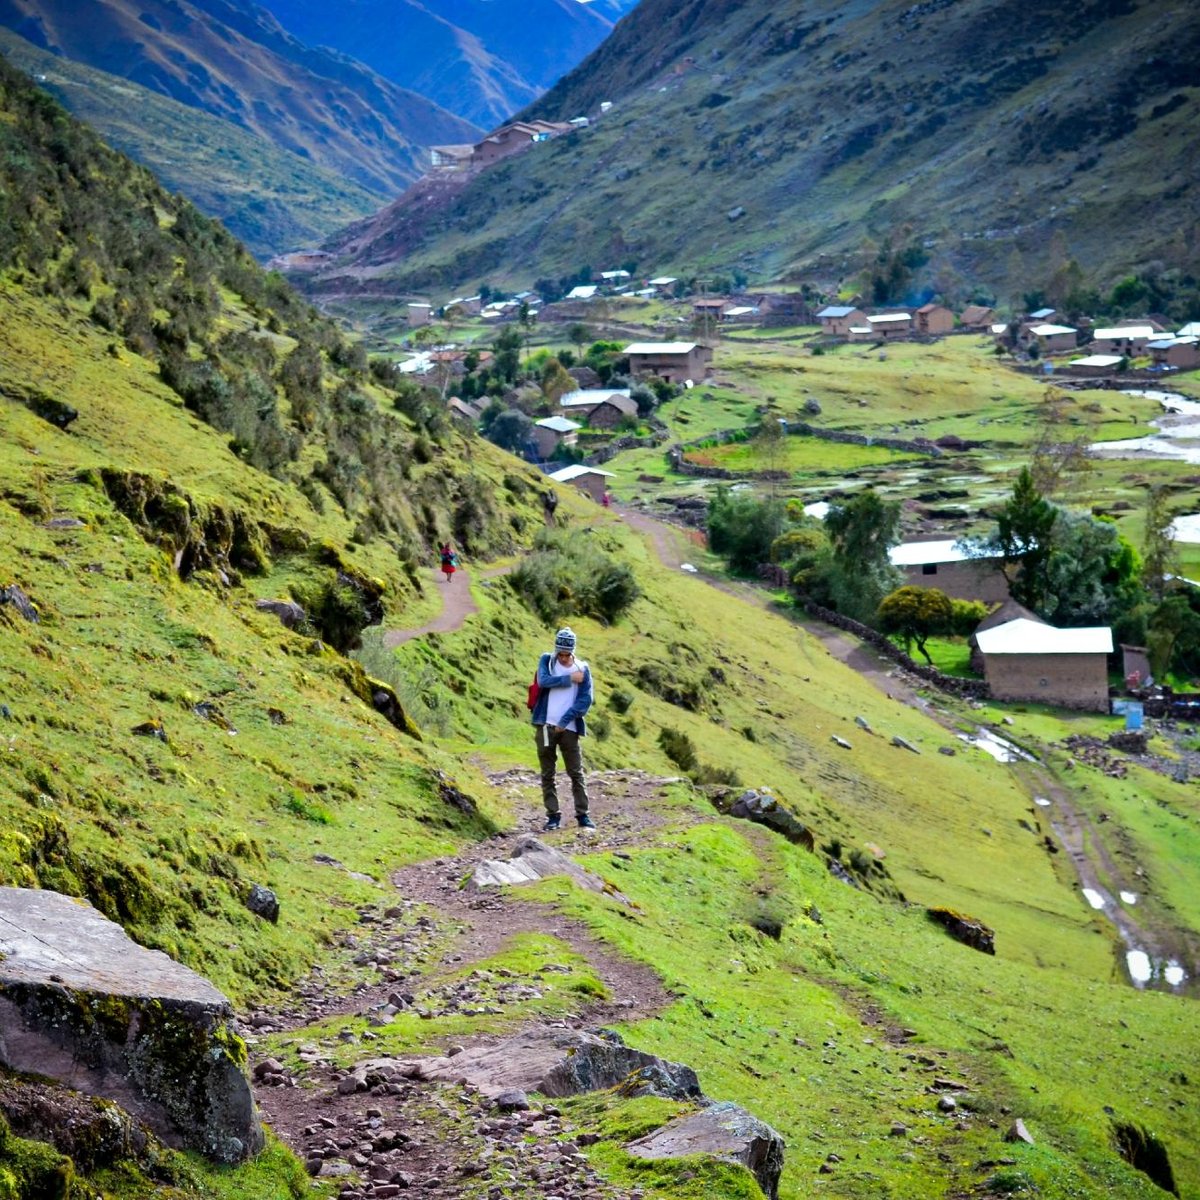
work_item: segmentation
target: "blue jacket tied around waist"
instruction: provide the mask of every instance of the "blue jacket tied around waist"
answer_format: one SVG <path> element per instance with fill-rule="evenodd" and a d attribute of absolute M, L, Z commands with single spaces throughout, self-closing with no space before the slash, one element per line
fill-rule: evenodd
<path fill-rule="evenodd" d="M 531 722 L 536 725 L 545 725 L 550 689 L 572 685 L 570 674 L 555 674 L 552 669 L 554 655 L 545 652 L 540 658 L 537 671 L 539 694 L 531 715 Z M 560 719 L 562 725 L 567 725 L 572 721 L 576 722 L 579 736 L 586 736 L 585 715 L 592 705 L 593 693 L 590 669 L 586 663 L 577 663 L 577 668 L 583 670 L 584 679 L 578 686 L 578 692 L 574 703 Z"/>

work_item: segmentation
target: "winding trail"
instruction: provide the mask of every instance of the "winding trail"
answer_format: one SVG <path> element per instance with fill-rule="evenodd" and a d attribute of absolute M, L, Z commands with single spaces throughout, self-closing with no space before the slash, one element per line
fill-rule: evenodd
<path fill-rule="evenodd" d="M 390 649 L 427 634 L 452 632 L 461 628 L 468 617 L 479 610 L 470 590 L 470 569 L 460 565 L 455 573 L 447 582 L 438 568 L 431 572 L 442 599 L 442 611 L 431 621 L 421 627 L 388 630 L 383 636 L 383 645 Z M 512 567 L 499 567 L 481 572 L 481 578 L 488 579 L 509 573 Z"/>

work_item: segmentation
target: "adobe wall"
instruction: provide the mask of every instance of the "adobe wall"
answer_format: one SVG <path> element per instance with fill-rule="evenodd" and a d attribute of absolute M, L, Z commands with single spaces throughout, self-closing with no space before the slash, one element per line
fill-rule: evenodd
<path fill-rule="evenodd" d="M 905 583 L 912 586 L 939 589 L 949 597 L 968 600 L 980 600 L 989 604 L 1006 601 L 1009 597 L 1008 583 L 1002 572 L 994 567 L 983 563 L 966 561 L 962 562 L 938 563 L 934 573 L 924 573 L 922 566 L 917 565 L 904 568 Z"/>
<path fill-rule="evenodd" d="M 1041 655 L 984 655 L 986 677 L 994 698 L 1002 700 L 1026 700 L 1086 711 L 1107 712 L 1109 708 L 1107 661 L 1104 654 L 1045 654 Z"/>

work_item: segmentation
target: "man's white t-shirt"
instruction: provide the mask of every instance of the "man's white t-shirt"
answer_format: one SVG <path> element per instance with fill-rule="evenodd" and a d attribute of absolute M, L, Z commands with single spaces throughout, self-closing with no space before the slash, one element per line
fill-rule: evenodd
<path fill-rule="evenodd" d="M 574 682 L 569 685 L 547 689 L 548 700 L 546 718 L 546 725 L 559 726 L 561 717 L 573 706 L 578 695 L 579 685 Z M 550 672 L 557 676 L 570 674 L 577 670 L 583 670 L 585 665 L 574 658 L 570 664 L 564 666 L 555 655 L 550 664 Z M 573 720 L 561 727 L 572 732 L 577 732 L 576 722 Z"/>

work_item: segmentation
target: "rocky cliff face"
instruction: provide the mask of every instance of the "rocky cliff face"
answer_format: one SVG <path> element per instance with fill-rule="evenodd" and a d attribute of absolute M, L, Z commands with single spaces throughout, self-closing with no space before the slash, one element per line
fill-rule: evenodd
<path fill-rule="evenodd" d="M 81 901 L 49 891 L 0 888 L 0 1064 L 11 1069 L 45 1075 L 84 1093 L 113 1100 L 156 1132 L 167 1144 L 194 1149 L 219 1162 L 235 1163 L 261 1150 L 265 1139 L 245 1070 L 246 1048 L 228 1025 L 233 1012 L 227 998 L 204 979 L 160 953 L 136 946 L 121 928 Z"/>

